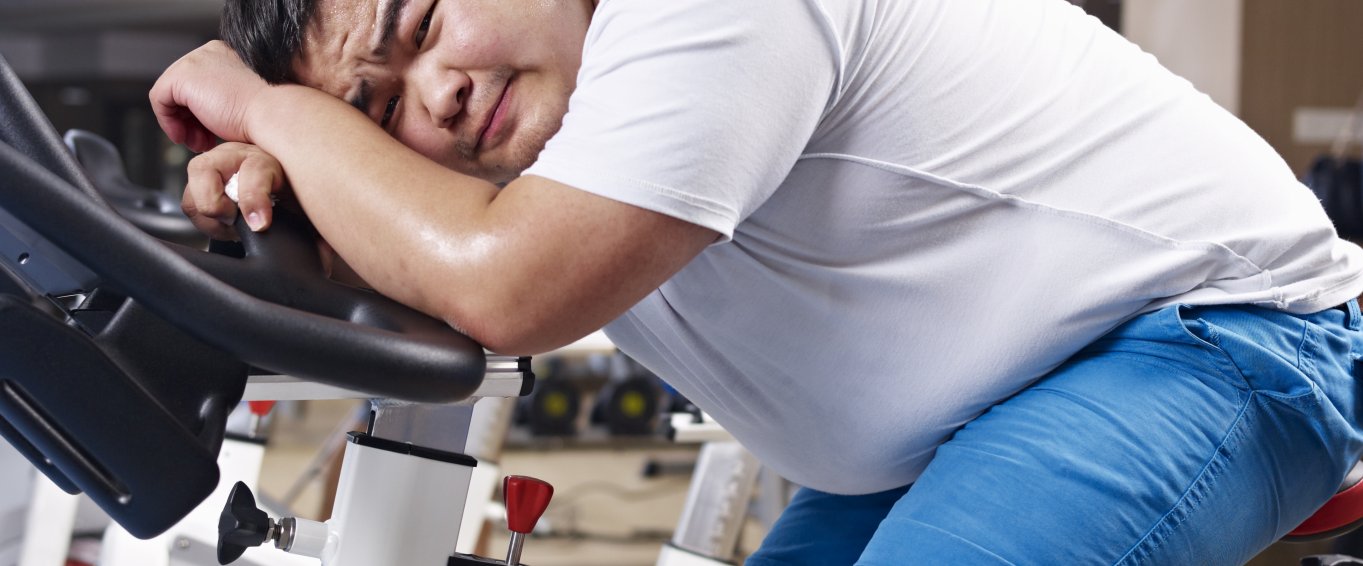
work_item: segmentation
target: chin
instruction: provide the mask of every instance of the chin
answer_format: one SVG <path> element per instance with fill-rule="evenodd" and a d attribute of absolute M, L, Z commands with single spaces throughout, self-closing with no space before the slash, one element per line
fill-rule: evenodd
<path fill-rule="evenodd" d="M 499 185 L 504 185 L 519 176 L 528 166 L 522 167 L 511 167 L 496 161 L 491 162 L 479 161 L 473 162 L 460 158 L 434 159 L 451 170 L 461 174 L 473 177 Z"/>
<path fill-rule="evenodd" d="M 540 153 L 548 142 L 547 136 L 542 139 L 535 139 L 529 140 L 522 138 L 509 140 L 506 149 L 510 150 L 506 156 L 500 156 L 496 163 L 491 165 L 486 179 L 496 184 L 503 185 L 520 176 L 536 162 Z"/>
<path fill-rule="evenodd" d="M 512 172 L 496 173 L 482 178 L 495 184 L 500 188 L 502 188 L 520 176 L 524 169 Z"/>
<path fill-rule="evenodd" d="M 505 185 L 519 177 L 535 161 L 531 158 L 527 163 L 514 165 L 504 164 L 481 164 L 470 167 L 469 165 L 450 167 L 454 170 L 501 186 Z"/>
<path fill-rule="evenodd" d="M 485 159 L 474 162 L 462 161 L 447 165 L 450 169 L 503 186 L 517 178 L 534 164 L 550 138 L 561 126 L 561 118 L 549 124 L 537 123 L 533 120 L 528 121 L 525 127 L 515 132 L 501 147 L 489 154 L 481 156 Z"/>

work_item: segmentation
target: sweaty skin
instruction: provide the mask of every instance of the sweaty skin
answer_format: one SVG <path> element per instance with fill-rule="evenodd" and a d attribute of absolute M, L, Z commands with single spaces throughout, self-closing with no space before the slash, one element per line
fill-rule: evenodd
<path fill-rule="evenodd" d="M 298 85 L 267 86 L 224 45 L 215 41 L 182 58 L 161 77 L 150 96 L 159 121 L 172 140 L 202 151 L 212 148 L 212 136 L 254 146 L 279 163 L 300 203 L 327 242 L 374 289 L 450 323 L 493 351 L 510 354 L 535 354 L 578 339 L 614 319 L 670 277 L 717 238 L 713 231 L 538 177 L 517 177 L 559 125 L 572 84 L 563 89 L 562 77 L 575 77 L 578 59 L 561 55 L 565 47 L 579 53 L 591 9 L 585 2 L 566 0 L 412 0 L 400 15 L 387 61 L 372 57 L 380 32 L 380 1 L 366 0 L 349 6 L 339 0 L 323 0 L 320 29 L 298 64 L 301 78 L 328 91 Z M 231 208 L 221 188 L 233 172 L 205 164 L 186 201 Z M 268 184 L 242 185 L 243 212 L 268 211 Z M 358 94 L 338 87 L 372 81 L 370 103 L 363 113 L 341 98 Z M 489 101 L 505 75 L 512 97 L 503 99 L 499 126 L 488 135 L 495 109 Z M 539 41 L 513 41 L 556 26 L 574 31 Z M 424 42 L 415 41 L 426 13 L 432 17 Z M 379 126 L 390 105 L 395 108 L 384 129 Z M 347 60 L 346 54 L 365 54 L 366 59 Z M 186 204 L 191 217 L 205 212 Z M 509 178 L 502 189 L 492 182 Z"/>

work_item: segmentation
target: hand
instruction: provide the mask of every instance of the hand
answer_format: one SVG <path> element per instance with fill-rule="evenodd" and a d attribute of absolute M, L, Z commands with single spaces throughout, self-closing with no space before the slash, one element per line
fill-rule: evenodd
<path fill-rule="evenodd" d="M 181 58 L 162 74 L 148 95 L 159 124 L 172 141 L 184 144 L 196 152 L 204 152 L 213 148 L 216 136 L 228 141 L 250 142 L 246 126 L 246 116 L 255 98 L 269 88 L 267 83 L 246 66 L 226 44 L 220 41 L 212 41 Z"/>
<path fill-rule="evenodd" d="M 182 209 L 198 229 L 213 238 L 221 240 L 234 240 L 238 237 L 232 226 L 239 208 L 253 232 L 267 229 L 272 220 L 273 195 L 279 194 L 284 188 L 286 179 L 283 168 L 279 161 L 256 146 L 229 141 L 195 157 L 188 163 L 188 180 L 182 202 Z M 234 203 L 225 193 L 226 183 L 234 174 L 238 175 L 238 202 Z"/>

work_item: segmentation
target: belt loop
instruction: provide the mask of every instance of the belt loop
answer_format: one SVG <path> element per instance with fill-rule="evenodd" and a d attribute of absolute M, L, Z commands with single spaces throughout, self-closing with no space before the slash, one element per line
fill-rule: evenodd
<path fill-rule="evenodd" d="M 1357 299 L 1352 299 L 1345 304 L 1347 308 L 1346 325 L 1350 330 L 1357 331 L 1363 328 L 1363 317 L 1360 316 L 1360 309 Z"/>

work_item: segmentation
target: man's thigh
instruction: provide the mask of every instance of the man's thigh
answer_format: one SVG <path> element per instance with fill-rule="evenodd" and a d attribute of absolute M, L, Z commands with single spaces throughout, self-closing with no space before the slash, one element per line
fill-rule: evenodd
<path fill-rule="evenodd" d="M 879 493 L 857 496 L 834 495 L 803 487 L 796 495 L 763 541 L 760 550 L 745 561 L 745 566 L 824 566 L 847 565 L 855 562 L 887 514 L 902 497 L 908 488 L 904 487 Z"/>
<path fill-rule="evenodd" d="M 1240 564 L 1297 525 L 1334 491 L 1360 447 L 1352 408 L 1357 402 L 1349 357 L 1357 332 L 1344 329 L 1342 311 L 1311 320 L 1261 311 L 1230 308 L 1185 310 L 1172 308 L 1138 318 L 1097 343 L 1036 384 L 968 424 L 943 446 L 914 486 L 893 507 L 862 554 L 859 564 Z"/>

